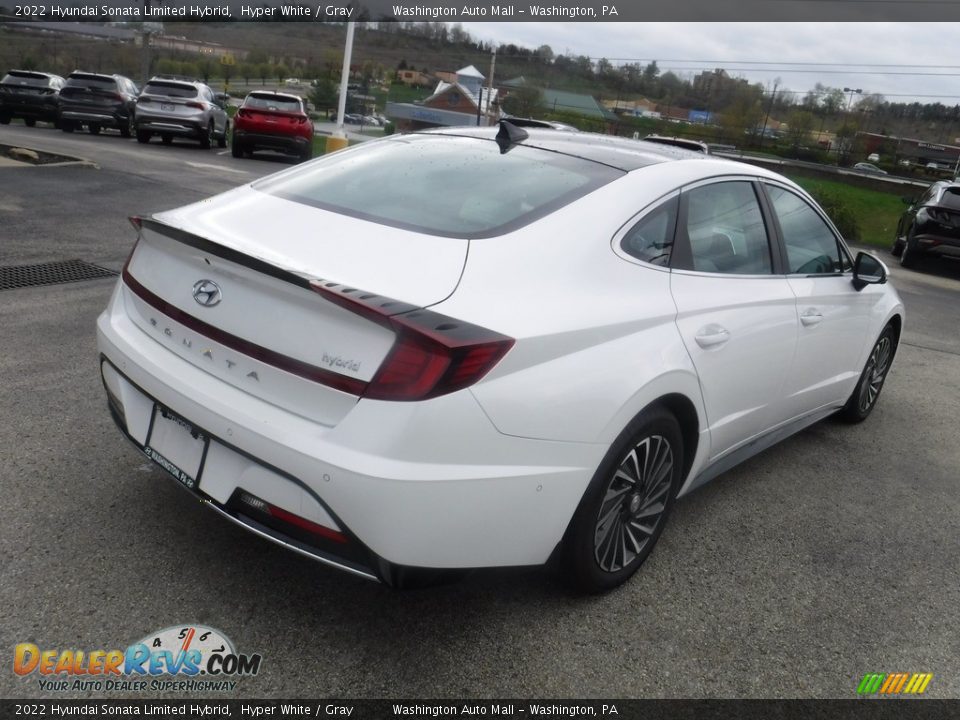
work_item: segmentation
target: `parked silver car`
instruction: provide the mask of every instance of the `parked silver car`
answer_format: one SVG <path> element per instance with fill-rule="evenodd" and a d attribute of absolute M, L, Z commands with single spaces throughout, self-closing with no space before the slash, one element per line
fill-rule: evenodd
<path fill-rule="evenodd" d="M 193 81 L 155 77 L 149 81 L 138 97 L 135 114 L 135 130 L 138 143 L 148 143 L 153 135 L 160 135 L 164 144 L 170 144 L 174 137 L 185 137 L 198 140 L 203 148 L 209 148 L 215 140 L 220 148 L 226 147 L 229 130 L 229 119 L 225 109 L 226 95 L 217 95 L 205 84 Z"/>

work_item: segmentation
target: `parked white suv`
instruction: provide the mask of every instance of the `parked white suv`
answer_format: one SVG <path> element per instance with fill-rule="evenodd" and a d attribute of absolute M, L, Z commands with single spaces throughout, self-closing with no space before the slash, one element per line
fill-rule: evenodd
<path fill-rule="evenodd" d="M 135 133 L 139 143 L 148 143 L 153 135 L 159 135 L 164 144 L 170 144 L 175 137 L 183 137 L 198 140 L 203 147 L 209 148 L 215 141 L 220 148 L 226 147 L 229 133 L 229 119 L 225 109 L 226 96 L 216 94 L 204 83 L 161 77 L 155 77 L 148 82 L 138 97 L 135 112 Z"/>

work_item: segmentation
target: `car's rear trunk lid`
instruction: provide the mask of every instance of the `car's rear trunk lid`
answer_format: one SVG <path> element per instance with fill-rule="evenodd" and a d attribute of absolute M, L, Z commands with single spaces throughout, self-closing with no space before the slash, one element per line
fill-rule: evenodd
<path fill-rule="evenodd" d="M 382 324 L 349 310 L 311 289 L 311 283 L 351 289 L 360 297 L 375 294 L 396 301 L 386 312 L 402 311 L 434 304 L 450 296 L 459 281 L 466 258 L 467 241 L 423 235 L 333 213 L 243 188 L 202 203 L 159 215 L 143 224 L 141 239 L 124 275 L 128 314 L 141 329 L 175 354 L 238 388 L 332 427 L 348 412 L 393 346 L 395 334 Z"/>

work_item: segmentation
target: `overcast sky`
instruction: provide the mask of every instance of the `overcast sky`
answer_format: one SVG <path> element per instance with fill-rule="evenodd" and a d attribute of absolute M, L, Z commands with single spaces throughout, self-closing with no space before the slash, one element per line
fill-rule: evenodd
<path fill-rule="evenodd" d="M 619 23 L 499 23 L 461 23 L 475 38 L 536 48 L 546 43 L 557 53 L 602 57 L 647 61 L 655 59 L 663 72 L 671 68 L 680 75 L 693 75 L 705 68 L 721 67 L 737 70 L 730 74 L 771 86 L 779 76 L 781 88 L 805 92 L 819 82 L 832 87 L 850 87 L 884 95 L 891 101 L 939 102 L 949 106 L 960 103 L 960 56 L 951 50 L 954 46 L 950 39 L 960 37 L 959 23 Z M 834 63 L 814 66 L 786 65 L 781 63 Z M 490 68 L 479 68 L 486 74 Z"/>

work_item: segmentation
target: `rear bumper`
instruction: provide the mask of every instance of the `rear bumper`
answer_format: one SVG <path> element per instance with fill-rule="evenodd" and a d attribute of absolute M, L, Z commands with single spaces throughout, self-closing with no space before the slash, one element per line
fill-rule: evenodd
<path fill-rule="evenodd" d="M 0 114 L 18 118 L 25 118 L 53 122 L 57 121 L 58 110 L 56 104 L 49 104 L 14 101 L 7 100 L 0 98 Z"/>
<path fill-rule="evenodd" d="M 251 132 L 235 127 L 233 141 L 240 143 L 248 148 L 270 149 L 295 154 L 301 154 L 312 144 L 312 138 L 300 136 L 272 134 L 260 132 Z"/>
<path fill-rule="evenodd" d="M 207 121 L 201 112 L 191 115 L 183 115 L 161 114 L 154 112 L 145 112 L 139 105 L 135 115 L 135 123 L 137 131 L 148 131 L 158 134 L 192 137 L 199 137 L 205 134 L 207 130 Z"/>
<path fill-rule="evenodd" d="M 396 403 L 362 400 L 334 427 L 326 427 L 247 394 L 170 352 L 132 323 L 126 313 L 120 283 L 108 307 L 98 320 L 98 344 L 105 374 L 114 372 L 120 380 L 111 379 L 123 407 L 113 415 L 124 432 L 141 449 L 147 446 L 155 405 L 169 410 L 209 439 L 210 449 L 191 491 L 245 528 L 323 562 L 393 584 L 406 574 L 450 569 L 545 564 L 560 540 L 606 447 L 587 443 L 566 443 L 518 438 L 498 433 L 470 393 L 465 391 L 418 403 Z M 295 541 L 237 510 L 237 492 L 246 492 L 349 537 L 351 548 Z"/>
<path fill-rule="evenodd" d="M 953 237 L 936 233 L 927 232 L 915 235 L 912 239 L 915 243 L 916 249 L 922 252 L 928 252 L 953 257 L 960 257 L 960 237 Z"/>
<path fill-rule="evenodd" d="M 59 118 L 62 120 L 77 122 L 88 124 L 92 123 L 101 125 L 103 127 L 111 127 L 116 128 L 125 127 L 128 121 L 125 116 L 119 116 L 108 111 L 103 110 L 68 108 L 60 109 Z"/>

